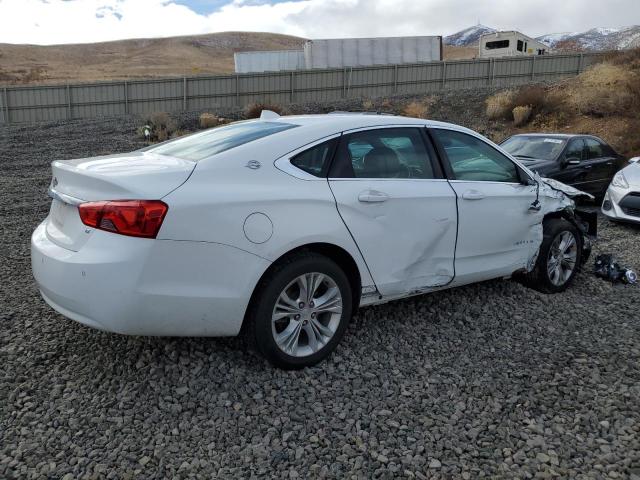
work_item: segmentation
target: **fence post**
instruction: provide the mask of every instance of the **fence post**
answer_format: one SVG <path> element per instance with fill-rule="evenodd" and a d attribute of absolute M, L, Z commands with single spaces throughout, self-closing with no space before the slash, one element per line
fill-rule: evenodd
<path fill-rule="evenodd" d="M 393 92 L 396 93 L 398 92 L 398 66 L 399 65 L 395 64 L 394 69 L 394 87 Z"/>
<path fill-rule="evenodd" d="M 237 73 L 235 76 L 235 90 L 236 102 L 235 102 L 237 107 L 240 107 L 239 96 L 239 77 Z"/>
<path fill-rule="evenodd" d="M 295 76 L 295 72 L 293 71 L 291 71 L 290 78 L 290 103 L 294 103 L 294 88 Z"/>
<path fill-rule="evenodd" d="M 493 65 L 493 59 L 491 58 L 489 58 L 489 66 L 488 71 L 487 82 L 490 86 L 492 83 Z"/>
<path fill-rule="evenodd" d="M 532 58 L 531 71 L 531 80 L 534 80 L 535 76 L 535 61 L 536 57 L 535 55 L 530 58 Z"/>
<path fill-rule="evenodd" d="M 582 72 L 583 68 L 584 53 L 580 53 L 578 68 L 577 75 L 578 75 Z"/>
<path fill-rule="evenodd" d="M 343 86 L 343 93 L 342 98 L 347 98 L 347 69 L 345 66 L 343 69 L 343 76 L 342 80 Z"/>
<path fill-rule="evenodd" d="M 123 82 L 124 94 L 124 110 L 125 114 L 129 114 L 129 110 L 128 93 L 128 84 L 126 80 Z"/>
<path fill-rule="evenodd" d="M 71 120 L 71 88 L 67 82 L 67 120 Z"/>
<path fill-rule="evenodd" d="M 183 112 L 186 112 L 187 110 L 187 76 L 183 77 Z"/>
<path fill-rule="evenodd" d="M 444 61 L 442 63 L 442 89 L 444 89 L 446 85 L 446 71 L 447 63 L 448 62 Z"/>
<path fill-rule="evenodd" d="M 3 89 L 4 102 L 5 112 L 5 122 L 7 125 L 10 124 L 9 111 L 8 94 L 7 89 L 5 86 Z"/>

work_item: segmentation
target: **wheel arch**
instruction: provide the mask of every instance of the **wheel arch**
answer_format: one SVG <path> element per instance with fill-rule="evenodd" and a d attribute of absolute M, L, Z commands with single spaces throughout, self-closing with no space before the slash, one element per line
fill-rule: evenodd
<path fill-rule="evenodd" d="M 272 263 L 262 274 L 255 285 L 245 312 L 241 331 L 245 331 L 247 324 L 247 318 L 252 308 L 255 303 L 258 290 L 264 278 L 283 262 L 290 257 L 299 253 L 305 252 L 316 253 L 324 256 L 334 261 L 346 274 L 352 290 L 353 312 L 357 311 L 361 300 L 362 278 L 360 270 L 356 261 L 348 251 L 337 245 L 324 242 L 314 242 L 301 245 L 290 250 L 283 254 Z"/>

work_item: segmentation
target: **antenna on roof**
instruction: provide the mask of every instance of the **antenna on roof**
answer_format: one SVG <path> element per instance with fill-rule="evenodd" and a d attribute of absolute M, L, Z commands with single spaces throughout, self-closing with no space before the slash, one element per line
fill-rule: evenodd
<path fill-rule="evenodd" d="M 270 110 L 262 110 L 260 117 L 260 120 L 264 120 L 275 119 L 280 117 L 280 115 Z"/>

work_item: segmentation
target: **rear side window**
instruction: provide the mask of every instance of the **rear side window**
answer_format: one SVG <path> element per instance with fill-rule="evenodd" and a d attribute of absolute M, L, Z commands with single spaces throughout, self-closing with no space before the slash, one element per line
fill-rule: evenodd
<path fill-rule="evenodd" d="M 324 142 L 294 156 L 290 161 L 296 167 L 312 175 L 320 177 L 325 176 L 335 149 L 338 139 L 334 139 Z"/>
<path fill-rule="evenodd" d="M 279 122 L 253 121 L 246 121 L 212 129 L 199 133 L 163 143 L 157 146 L 146 149 L 146 151 L 193 161 L 197 161 L 256 140 L 296 127 L 296 125 Z"/>
<path fill-rule="evenodd" d="M 517 40 L 517 49 L 518 51 L 523 52 L 524 50 L 524 42 L 521 40 Z"/>
<path fill-rule="evenodd" d="M 435 179 L 433 164 L 434 154 L 427 149 L 419 128 L 388 128 L 386 129 L 375 129 L 358 132 L 343 136 L 331 174 L 331 178 L 419 179 Z"/>
<path fill-rule="evenodd" d="M 507 157 L 483 141 L 473 136 L 460 132 L 441 129 L 433 129 L 432 132 L 444 150 L 456 180 L 498 182 L 519 183 L 520 179 L 516 165 Z"/>

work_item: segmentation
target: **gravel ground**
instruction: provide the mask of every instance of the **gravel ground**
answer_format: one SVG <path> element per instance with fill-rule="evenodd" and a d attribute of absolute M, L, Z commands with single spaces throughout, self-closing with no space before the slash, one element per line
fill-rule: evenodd
<path fill-rule="evenodd" d="M 0 254 L 0 478 L 186 478 L 190 477 L 465 478 L 640 478 L 640 291 L 637 286 L 611 285 L 586 272 L 579 274 L 575 286 L 562 295 L 546 296 L 509 281 L 494 281 L 361 310 L 334 356 L 319 366 L 297 372 L 276 371 L 259 358 L 244 352 L 238 339 L 186 339 L 125 337 L 92 330 L 59 316 L 40 299 L 30 274 L 29 236 L 46 214 L 50 160 L 128 150 L 141 146 L 132 136 L 136 121 L 123 119 L 0 128 L 0 224 L 2 231 Z M 601 218 L 597 252 L 615 252 L 624 263 L 640 270 L 640 228 L 612 224 Z"/>

